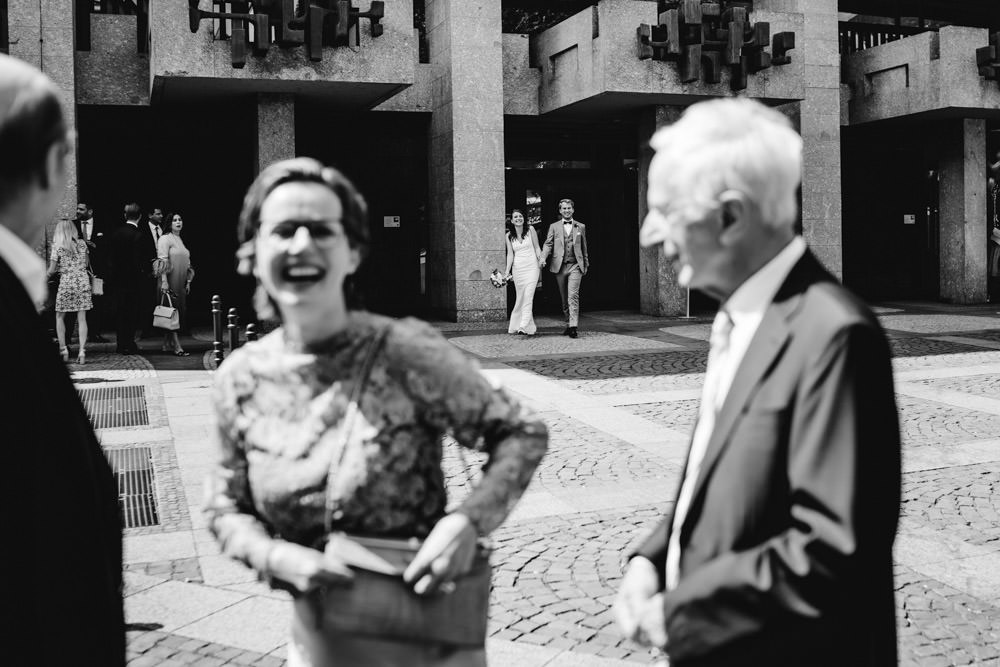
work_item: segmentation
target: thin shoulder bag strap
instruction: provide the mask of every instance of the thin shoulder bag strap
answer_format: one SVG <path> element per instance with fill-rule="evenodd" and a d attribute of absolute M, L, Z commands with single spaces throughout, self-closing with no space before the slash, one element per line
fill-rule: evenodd
<path fill-rule="evenodd" d="M 377 331 L 370 343 L 344 416 L 341 421 L 342 425 L 335 449 L 336 453 L 331 462 L 327 477 L 325 504 L 325 530 L 328 535 L 332 530 L 332 520 L 334 499 L 332 492 L 336 475 L 341 468 L 346 455 L 351 435 L 354 429 L 357 415 L 360 411 L 360 401 L 375 361 L 384 343 L 389 331 L 388 327 L 384 327 Z"/>

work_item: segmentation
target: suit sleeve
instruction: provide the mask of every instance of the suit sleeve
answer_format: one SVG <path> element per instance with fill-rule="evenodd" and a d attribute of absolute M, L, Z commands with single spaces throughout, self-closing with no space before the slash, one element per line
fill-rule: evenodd
<path fill-rule="evenodd" d="M 552 250 L 554 242 L 554 226 L 550 225 L 545 242 L 544 242 L 542 250 L 541 262 L 544 263 L 548 258 Z"/>
<path fill-rule="evenodd" d="M 581 225 L 583 228 L 580 236 L 582 255 L 582 265 L 584 275 L 589 269 L 589 259 L 587 247 L 586 234 L 586 230 L 585 226 Z"/>
<path fill-rule="evenodd" d="M 821 618 L 828 608 L 844 606 L 844 599 L 865 575 L 864 563 L 874 554 L 879 558 L 891 547 L 898 519 L 900 486 L 898 422 L 887 343 L 878 328 L 869 324 L 854 324 L 839 331 L 803 371 L 794 399 L 786 466 L 789 504 L 788 528 L 764 542 L 743 551 L 725 553 L 696 570 L 684 573 L 677 587 L 663 595 L 669 654 L 676 661 L 699 656 L 760 631 L 769 618 L 785 616 L 804 620 Z"/>

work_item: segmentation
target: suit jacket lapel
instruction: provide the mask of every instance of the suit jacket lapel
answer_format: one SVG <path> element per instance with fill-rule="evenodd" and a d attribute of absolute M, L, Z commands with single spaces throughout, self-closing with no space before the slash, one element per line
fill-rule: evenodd
<path fill-rule="evenodd" d="M 808 286 L 822 280 L 836 280 L 823 269 L 807 248 L 805 254 L 794 266 L 765 313 L 760 325 L 735 375 L 730 389 L 717 417 L 699 472 L 698 478 L 693 491 L 690 508 L 685 517 L 683 529 L 689 527 L 691 519 L 698 514 L 700 496 L 716 462 L 729 441 L 729 437 L 743 408 L 751 399 L 770 368 L 780 357 L 785 348 L 791 333 L 790 323 L 798 309 L 802 294 Z"/>

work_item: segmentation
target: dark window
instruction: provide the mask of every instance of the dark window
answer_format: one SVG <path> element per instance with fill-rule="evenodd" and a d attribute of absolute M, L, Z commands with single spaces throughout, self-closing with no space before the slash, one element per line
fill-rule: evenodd
<path fill-rule="evenodd" d="M 7 54 L 9 53 L 8 15 L 8 4 L 7 0 L 0 0 L 0 52 Z"/>

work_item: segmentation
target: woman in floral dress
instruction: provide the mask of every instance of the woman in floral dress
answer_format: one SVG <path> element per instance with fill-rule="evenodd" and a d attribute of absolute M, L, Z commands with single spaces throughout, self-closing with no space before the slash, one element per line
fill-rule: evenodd
<path fill-rule="evenodd" d="M 490 385 L 472 362 L 429 326 L 414 319 L 396 320 L 349 308 L 344 296 L 344 280 L 359 267 L 368 242 L 366 203 L 341 174 L 305 157 L 273 164 L 260 174 L 246 196 L 240 223 L 240 271 L 258 277 L 258 315 L 276 315 L 283 325 L 257 342 L 247 344 L 229 356 L 216 373 L 215 401 L 222 458 L 207 483 L 206 516 L 225 553 L 256 569 L 261 576 L 294 596 L 290 667 L 397 665 L 473 667 L 485 666 L 485 647 L 462 647 L 428 641 L 412 642 L 349 634 L 324 627 L 322 612 L 328 586 L 349 585 L 352 574 L 342 561 L 322 552 L 330 530 L 376 537 L 418 537 L 425 541 L 402 577 L 419 595 L 447 587 L 470 568 L 479 538 L 495 530 L 524 491 L 548 444 L 545 424 L 506 393 Z M 446 513 L 447 494 L 441 466 L 442 436 L 489 455 L 482 478 L 452 513 Z M 350 436 L 337 441 L 353 391 L 362 386 Z M 371 349 L 378 349 L 365 382 L 362 369 Z"/>
<path fill-rule="evenodd" d="M 65 317 L 67 312 L 76 312 L 79 332 L 79 347 L 77 363 L 84 364 L 88 330 L 86 314 L 92 307 L 92 298 L 90 278 L 88 273 L 89 257 L 86 242 L 80 238 L 75 225 L 70 220 L 62 220 L 57 224 L 53 237 L 53 248 L 47 275 L 59 274 L 59 282 L 55 301 L 56 331 L 61 355 L 64 362 L 69 360 L 66 332 Z"/>

